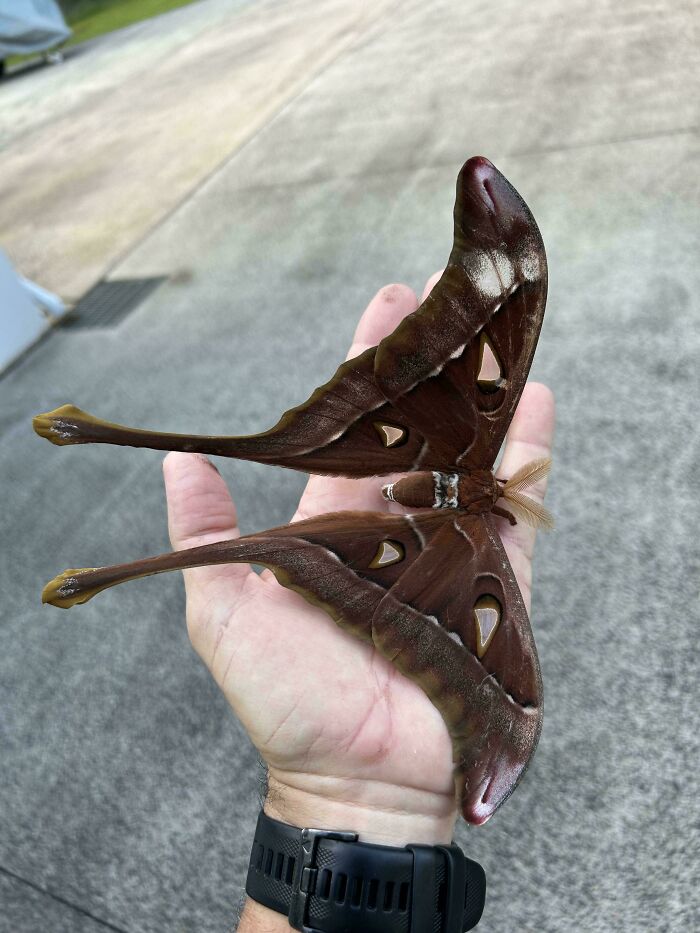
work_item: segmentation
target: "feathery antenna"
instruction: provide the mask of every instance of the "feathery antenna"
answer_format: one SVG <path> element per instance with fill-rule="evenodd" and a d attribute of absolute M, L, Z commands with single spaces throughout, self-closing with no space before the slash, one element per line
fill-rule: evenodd
<path fill-rule="evenodd" d="M 554 519 L 550 512 L 542 504 L 523 494 L 523 490 L 528 489 L 547 476 L 551 467 L 551 458 L 540 458 L 527 463 L 517 471 L 503 486 L 502 495 L 507 500 L 516 519 L 535 528 L 548 531 L 554 528 Z"/>

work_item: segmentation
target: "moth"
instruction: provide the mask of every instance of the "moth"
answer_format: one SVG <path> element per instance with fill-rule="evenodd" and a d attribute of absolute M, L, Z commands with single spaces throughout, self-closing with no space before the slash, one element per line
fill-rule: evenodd
<path fill-rule="evenodd" d="M 530 369 L 543 317 L 547 290 L 547 265 L 541 234 L 524 200 L 488 160 L 477 156 L 466 162 L 459 173 L 454 214 L 454 243 L 444 273 L 425 301 L 376 346 L 346 362 L 305 403 L 286 412 L 272 429 L 256 435 L 221 437 L 155 433 L 104 422 L 69 404 L 34 419 L 35 431 L 57 445 L 99 443 L 198 452 L 265 463 L 308 472 L 357 478 L 402 473 L 407 475 L 383 487 L 384 497 L 410 509 L 404 514 L 344 510 L 230 540 L 112 567 L 64 571 L 44 588 L 43 601 L 61 607 L 71 607 L 118 583 L 165 571 L 226 562 L 249 562 L 270 568 L 280 582 L 327 611 L 337 624 L 370 644 L 423 689 L 443 717 L 452 741 L 456 790 L 466 821 L 483 824 L 515 788 L 534 752 L 542 725 L 542 683 L 535 645 L 523 600 L 497 530 L 496 516 L 547 526 L 550 514 L 522 492 L 546 474 L 550 461 L 531 462 L 507 480 L 496 478 L 492 470 Z"/>

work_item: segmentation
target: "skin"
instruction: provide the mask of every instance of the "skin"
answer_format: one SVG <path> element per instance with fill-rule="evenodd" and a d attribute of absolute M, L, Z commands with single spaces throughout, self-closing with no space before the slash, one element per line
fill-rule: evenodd
<path fill-rule="evenodd" d="M 399 846 L 409 843 L 439 844 L 451 842 L 456 816 L 450 742 L 441 717 L 425 695 L 373 649 L 337 627 L 323 611 L 309 605 L 302 597 L 280 586 L 269 570 L 258 576 L 249 566 L 233 564 L 184 570 L 187 599 L 187 627 L 192 644 L 213 675 L 270 770 L 265 812 L 292 825 L 356 830 L 363 841 Z M 169 453 L 163 462 L 171 543 L 176 550 L 239 536 L 236 509 L 224 481 L 208 459 L 199 454 Z M 511 425 L 498 475 L 507 478 L 528 461 L 550 455 L 554 421 L 554 401 L 551 391 L 542 384 L 528 382 Z M 381 497 L 384 480 L 311 477 L 292 521 L 344 508 L 400 512 L 402 507 Z M 388 285 L 373 298 L 359 322 L 348 359 L 375 345 L 420 304 L 407 285 Z M 531 562 L 536 532 L 499 518 L 499 530 L 529 611 L 531 596 Z M 289 931 L 286 918 L 248 899 L 238 928 L 243 933 Z M 543 500 L 543 483 L 527 491 L 534 498 Z M 423 299 L 440 276 L 438 272 L 427 283 Z"/>

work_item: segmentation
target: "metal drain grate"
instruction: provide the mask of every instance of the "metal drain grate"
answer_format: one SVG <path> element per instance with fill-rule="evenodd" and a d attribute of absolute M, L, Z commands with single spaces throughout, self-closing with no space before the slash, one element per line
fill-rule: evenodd
<path fill-rule="evenodd" d="M 167 277 L 150 277 L 152 278 L 112 280 L 100 282 L 82 297 L 73 310 L 64 316 L 59 326 L 75 329 L 114 328 L 120 323 L 137 307 L 164 281 Z"/>

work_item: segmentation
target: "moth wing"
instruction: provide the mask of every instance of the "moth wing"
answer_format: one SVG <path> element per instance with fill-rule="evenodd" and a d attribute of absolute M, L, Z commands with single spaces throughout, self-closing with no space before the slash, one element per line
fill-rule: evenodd
<path fill-rule="evenodd" d="M 482 824 L 511 793 L 524 772 L 536 746 L 542 723 L 542 686 L 536 650 L 524 602 L 491 515 L 454 514 L 433 536 L 409 570 L 398 579 L 373 613 L 372 634 L 375 646 L 407 676 L 419 684 L 442 714 L 453 742 L 456 784 L 466 821 Z"/>
<path fill-rule="evenodd" d="M 503 175 L 487 159 L 475 158 L 466 162 L 459 174 L 454 215 L 454 244 L 444 273 L 423 304 L 378 345 L 375 362 L 375 382 L 410 427 L 426 439 L 420 466 L 426 469 L 489 469 L 495 460 L 525 384 L 544 315 L 547 289 L 547 265 L 543 242 L 535 220 L 525 202 Z"/>
<path fill-rule="evenodd" d="M 547 290 L 547 266 L 543 240 L 531 212 L 517 191 L 487 159 L 473 158 L 464 165 L 458 177 L 454 216 L 454 244 L 445 270 L 426 300 L 375 348 L 341 366 L 331 381 L 314 393 L 307 403 L 286 413 L 272 432 L 259 438 L 302 441 L 291 458 L 274 462 L 318 472 L 364 475 L 413 470 L 481 469 L 493 466 L 527 379 L 544 315 Z"/>
<path fill-rule="evenodd" d="M 445 272 L 427 299 L 377 346 L 346 362 L 305 403 L 287 411 L 273 428 L 260 434 L 236 437 L 194 436 L 136 430 L 103 421 L 69 405 L 34 418 L 35 431 L 58 445 L 94 442 L 192 451 L 263 462 L 316 473 L 360 477 L 421 469 L 434 470 L 489 468 L 494 461 L 527 378 L 544 312 L 547 278 L 544 248 L 534 218 L 516 191 L 486 159 L 469 159 L 459 174 L 455 207 L 454 243 Z"/>
<path fill-rule="evenodd" d="M 113 567 L 65 571 L 46 586 L 43 601 L 65 608 L 86 601 L 104 589 L 125 581 L 175 569 L 233 562 L 248 562 L 270 567 L 279 581 L 326 611 L 342 628 L 375 645 L 380 652 L 420 686 L 442 714 L 453 742 L 456 781 L 465 819 L 476 824 L 485 821 L 514 788 L 534 750 L 540 730 L 542 710 L 541 683 L 535 649 L 524 604 L 491 516 L 467 516 L 448 509 L 412 516 L 370 512 L 331 513 L 259 533 Z M 480 620 L 474 611 L 485 597 L 487 609 Z"/>
<path fill-rule="evenodd" d="M 64 608 L 85 602 L 103 590 L 124 582 L 167 571 L 227 563 L 253 563 L 270 568 L 282 584 L 300 592 L 311 602 L 321 606 L 341 625 L 367 641 L 371 641 L 371 620 L 374 609 L 386 592 L 417 559 L 447 518 L 444 513 L 431 513 L 420 518 L 376 512 L 344 511 L 323 515 L 253 534 L 119 565 L 65 571 L 44 587 L 43 601 Z"/>
<path fill-rule="evenodd" d="M 375 610 L 387 593 L 415 564 L 448 519 L 445 513 L 435 512 L 420 516 L 394 515 L 378 512 L 348 512 L 326 514 L 251 537 L 265 539 L 265 552 L 249 558 L 251 562 L 263 563 L 272 570 L 280 583 L 299 592 L 312 603 L 321 606 L 342 627 L 367 641 L 372 641 L 372 618 Z"/>
<path fill-rule="evenodd" d="M 414 470 L 480 469 L 492 467 L 524 387 L 533 358 L 546 304 L 547 266 L 543 241 L 531 212 L 517 191 L 487 159 L 475 158 L 464 164 L 458 178 L 454 217 L 454 242 L 446 269 L 426 300 L 375 348 L 342 365 L 331 380 L 302 405 L 286 413 L 275 428 L 250 440 L 280 445 L 273 462 L 318 473 L 331 472 L 354 476 Z"/>
<path fill-rule="evenodd" d="M 414 469 L 426 444 L 425 436 L 419 431 L 409 429 L 405 419 L 377 386 L 374 376 L 376 347 L 372 347 L 357 357 L 342 363 L 329 382 L 318 388 L 306 402 L 286 412 L 272 429 L 261 434 L 231 440 L 238 441 L 232 455 L 315 473 L 355 477 L 383 475 L 393 472 L 406 472 Z"/>
<path fill-rule="evenodd" d="M 408 471 L 415 468 L 426 445 L 425 437 L 418 430 L 409 430 L 405 419 L 387 399 L 377 386 L 374 374 L 375 346 L 341 365 L 329 382 L 318 388 L 306 402 L 284 413 L 277 424 L 267 431 L 254 435 L 234 436 L 191 435 L 136 429 L 100 419 L 72 405 L 67 405 L 33 418 L 34 431 L 57 445 L 100 443 L 168 450 L 192 451 L 276 465 L 322 474 L 361 477 Z"/>

